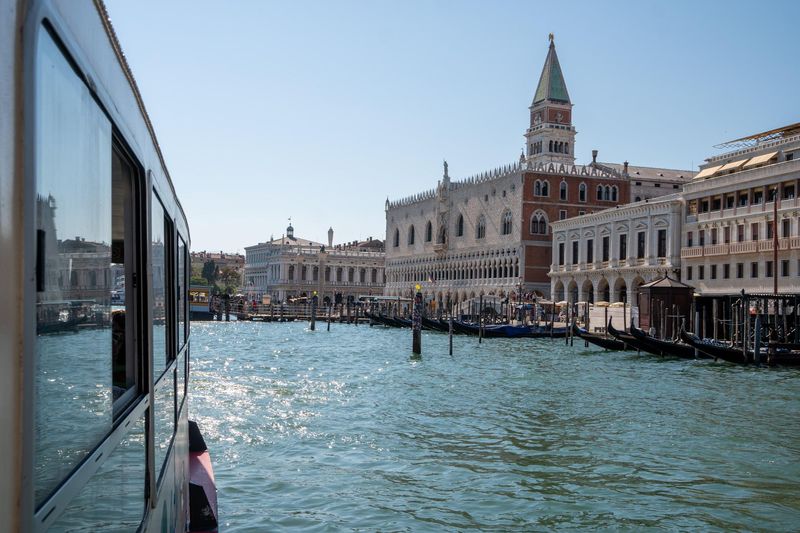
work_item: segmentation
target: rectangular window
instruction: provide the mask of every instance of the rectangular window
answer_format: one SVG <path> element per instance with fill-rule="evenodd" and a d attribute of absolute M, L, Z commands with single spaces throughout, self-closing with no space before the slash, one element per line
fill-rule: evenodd
<path fill-rule="evenodd" d="M 711 267 L 711 279 L 713 280 L 717 279 L 717 266 L 716 264 L 712 264 Z"/>
<path fill-rule="evenodd" d="M 704 278 L 704 265 L 700 265 L 699 267 L 698 265 L 698 278 L 699 280 L 703 280 Z"/>
<path fill-rule="evenodd" d="M 781 263 L 781 276 L 784 277 L 788 277 L 789 275 L 789 260 L 782 260 Z"/>
<path fill-rule="evenodd" d="M 741 207 L 747 206 L 748 204 L 748 194 L 749 193 L 745 192 L 739 194 L 739 204 L 737 204 Z"/>
<path fill-rule="evenodd" d="M 753 196 L 752 203 L 755 205 L 761 204 L 763 200 L 763 191 L 761 190 L 756 190 L 754 191 L 753 192 Z"/>
<path fill-rule="evenodd" d="M 655 182 L 654 187 L 659 188 L 661 187 L 661 184 L 660 183 L 656 183 Z"/>
<path fill-rule="evenodd" d="M 730 264 L 726 263 L 724 264 L 723 265 L 723 278 L 725 279 L 729 279 L 730 275 Z"/>
<path fill-rule="evenodd" d="M 771 261 L 766 261 L 765 266 L 765 277 L 769 278 L 773 276 L 773 262 Z"/>
<path fill-rule="evenodd" d="M 781 236 L 785 238 L 790 237 L 791 233 L 791 219 L 786 218 L 782 220 L 782 231 Z"/>
<path fill-rule="evenodd" d="M 578 263 L 579 256 L 578 241 L 573 241 L 572 244 L 572 264 L 574 265 Z"/>
<path fill-rule="evenodd" d="M 751 265 L 751 278 L 758 278 L 759 273 L 758 262 L 752 262 Z"/>
<path fill-rule="evenodd" d="M 593 263 L 594 261 L 594 256 L 593 252 L 594 244 L 593 239 L 588 239 L 586 242 L 586 262 L 589 263 Z"/>
<path fill-rule="evenodd" d="M 112 317 L 112 286 L 125 289 L 123 280 L 112 280 L 112 274 L 127 272 L 133 265 L 133 257 L 124 257 L 125 234 L 124 211 L 130 199 L 129 176 L 114 173 L 112 125 L 49 34 L 42 29 L 38 36 L 33 107 L 36 111 L 34 128 L 36 255 L 36 325 L 34 347 L 36 365 L 33 369 L 33 467 L 32 486 L 35 506 L 40 505 L 111 430 L 116 412 L 114 400 L 135 392 L 136 374 L 126 374 L 128 360 L 134 356 L 124 332 L 131 327 L 125 320 L 126 302 L 132 300 L 132 286 L 127 297 L 117 290 L 113 296 L 120 318 Z M 4 430 L 14 431 L 13 425 Z"/>
<path fill-rule="evenodd" d="M 705 244 L 705 230 L 699 230 L 698 234 L 699 240 L 699 246 L 704 246 Z"/>
<path fill-rule="evenodd" d="M 744 242 L 745 238 L 744 236 L 745 234 L 745 226 L 744 224 L 740 224 L 738 225 L 737 226 L 737 242 Z"/>
<path fill-rule="evenodd" d="M 619 239 L 619 260 L 627 260 L 627 234 L 620 234 Z"/>
<path fill-rule="evenodd" d="M 709 202 L 707 199 L 703 199 L 700 203 L 700 213 L 705 213 L 709 211 Z"/>
<path fill-rule="evenodd" d="M 723 228 L 724 244 L 729 244 L 730 242 L 730 226 L 726 226 Z"/>
<path fill-rule="evenodd" d="M 728 195 L 730 196 L 726 196 L 725 207 L 727 209 L 732 209 L 735 205 L 735 196 L 733 195 Z"/>
<path fill-rule="evenodd" d="M 646 232 L 642 231 L 637 233 L 637 258 L 642 260 L 645 256 L 645 248 L 646 238 L 645 233 Z"/>
<path fill-rule="evenodd" d="M 563 243 L 559 243 L 559 253 L 558 264 L 560 265 L 564 265 L 565 263 L 565 244 Z"/>
<path fill-rule="evenodd" d="M 736 266 L 736 275 L 737 279 L 742 279 L 744 276 L 744 264 L 742 263 L 737 263 Z"/>
<path fill-rule="evenodd" d="M 755 241 L 759 240 L 759 223 L 752 223 L 751 226 L 751 241 Z"/>
<path fill-rule="evenodd" d="M 566 219 L 567 217 L 567 211 L 565 210 L 560 210 L 559 213 L 559 219 L 562 220 Z"/>
<path fill-rule="evenodd" d="M 717 236 L 718 232 L 717 228 L 712 228 L 711 231 L 711 243 L 712 245 L 716 245 L 717 243 Z"/>
<path fill-rule="evenodd" d="M 657 233 L 657 256 L 661 258 L 666 257 L 667 241 L 667 229 L 659 229 Z"/>
<path fill-rule="evenodd" d="M 602 261 L 606 262 L 609 261 L 610 249 L 610 240 L 609 236 L 604 236 L 602 239 Z"/>
<path fill-rule="evenodd" d="M 693 268 L 692 266 L 688 266 L 686 270 L 687 274 L 686 278 L 687 280 L 688 281 L 692 280 L 692 274 Z"/>
<path fill-rule="evenodd" d="M 711 210 L 716 211 L 722 210 L 721 209 L 722 202 L 720 197 L 717 197 L 712 199 L 711 204 Z"/>
<path fill-rule="evenodd" d="M 782 198 L 785 199 L 793 199 L 795 196 L 795 186 L 793 185 L 784 185 L 782 194 Z"/>
<path fill-rule="evenodd" d="M 766 222 L 766 234 L 767 232 L 766 238 L 768 239 L 772 239 L 773 237 L 774 224 L 773 221 L 770 221 Z"/>
<path fill-rule="evenodd" d="M 693 245 L 693 233 L 692 231 L 688 231 L 687 234 L 687 247 L 692 247 Z"/>

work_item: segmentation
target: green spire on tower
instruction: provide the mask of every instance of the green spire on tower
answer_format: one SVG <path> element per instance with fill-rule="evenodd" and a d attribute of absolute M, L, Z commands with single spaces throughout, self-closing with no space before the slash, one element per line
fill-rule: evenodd
<path fill-rule="evenodd" d="M 554 40 L 554 36 L 550 32 L 549 37 L 550 43 L 548 53 L 532 104 L 547 100 L 563 103 L 571 103 L 555 49 Z"/>

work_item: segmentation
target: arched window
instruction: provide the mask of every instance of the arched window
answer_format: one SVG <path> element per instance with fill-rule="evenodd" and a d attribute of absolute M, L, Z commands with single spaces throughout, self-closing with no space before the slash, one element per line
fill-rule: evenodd
<path fill-rule="evenodd" d="M 564 145 L 564 153 L 569 154 L 569 146 L 568 142 L 565 142 Z"/>
<path fill-rule="evenodd" d="M 611 200 L 613 201 L 617 201 L 618 197 L 618 190 L 617 186 L 613 186 L 611 190 Z"/>
<path fill-rule="evenodd" d="M 447 229 L 445 226 L 441 226 L 439 230 L 437 238 L 437 243 L 440 244 L 445 244 L 447 241 Z"/>
<path fill-rule="evenodd" d="M 587 200 L 586 195 L 587 197 L 587 187 L 585 183 L 581 183 L 579 186 L 579 201 L 582 202 L 586 202 Z"/>
<path fill-rule="evenodd" d="M 348 279 L 347 281 L 352 283 L 354 280 L 354 268 L 350 267 L 348 270 Z"/>
<path fill-rule="evenodd" d="M 502 225 L 502 234 L 505 235 L 511 234 L 512 228 L 512 214 L 510 210 L 508 210 L 503 214 L 501 223 Z"/>
<path fill-rule="evenodd" d="M 549 152 L 553 152 L 553 142 L 551 139 L 549 142 Z"/>
<path fill-rule="evenodd" d="M 336 281 L 339 282 L 343 281 L 342 276 L 343 278 L 343 271 L 342 267 L 337 267 L 336 272 Z"/>
<path fill-rule="evenodd" d="M 289 280 L 293 280 L 294 278 L 294 265 L 289 265 L 288 270 L 288 278 Z"/>
<path fill-rule="evenodd" d="M 371 271 L 371 283 L 375 284 L 376 282 L 377 284 L 377 278 L 378 270 L 375 268 L 374 267 Z"/>
<path fill-rule="evenodd" d="M 426 225 L 425 236 L 425 242 L 431 242 L 432 240 L 432 225 L 431 221 L 428 221 Z"/>
<path fill-rule="evenodd" d="M 530 223 L 530 234 L 546 235 L 548 230 L 547 227 L 547 220 L 545 215 L 542 211 L 538 211 L 532 215 Z"/>
<path fill-rule="evenodd" d="M 393 243 L 394 247 L 398 247 L 399 245 L 399 229 L 395 229 L 394 239 Z"/>
<path fill-rule="evenodd" d="M 597 200 L 602 200 L 603 198 L 603 187 L 600 185 L 598 185 L 597 190 Z"/>
<path fill-rule="evenodd" d="M 486 229 L 485 217 L 482 215 L 477 219 L 476 230 L 476 238 L 481 239 L 485 237 Z"/>
<path fill-rule="evenodd" d="M 534 195 L 537 196 L 541 196 L 542 194 L 542 185 L 540 180 L 536 180 L 536 181 L 534 185 Z"/>
<path fill-rule="evenodd" d="M 636 196 L 635 199 L 636 203 L 637 202 L 641 201 L 641 197 L 640 196 Z"/>
<path fill-rule="evenodd" d="M 542 191 L 541 195 L 547 197 L 545 196 L 549 196 L 549 182 L 547 181 L 543 181 L 542 186 Z"/>
<path fill-rule="evenodd" d="M 464 219 L 462 214 L 459 214 L 457 221 L 456 236 L 460 237 L 464 235 Z"/>
<path fill-rule="evenodd" d="M 610 188 L 607 184 L 604 188 L 604 190 L 603 199 L 607 201 L 610 200 Z"/>
<path fill-rule="evenodd" d="M 365 268 L 361 268 L 359 272 L 359 283 L 363 283 L 362 284 L 366 283 L 366 270 Z"/>
<path fill-rule="evenodd" d="M 409 245 L 413 245 L 415 241 L 415 229 L 413 225 L 412 224 L 409 228 L 408 233 L 407 244 Z"/>
<path fill-rule="evenodd" d="M 567 183 L 563 180 L 560 184 L 560 200 L 567 200 Z"/>

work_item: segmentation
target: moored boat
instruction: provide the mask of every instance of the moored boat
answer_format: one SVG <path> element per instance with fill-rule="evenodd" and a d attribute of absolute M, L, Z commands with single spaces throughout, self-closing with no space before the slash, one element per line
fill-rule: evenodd
<path fill-rule="evenodd" d="M 590 343 L 608 350 L 612 350 L 619 351 L 627 349 L 626 343 L 611 336 L 605 336 L 595 333 L 591 333 L 584 329 L 579 327 L 575 324 L 573 324 L 573 334 L 581 338 Z"/>

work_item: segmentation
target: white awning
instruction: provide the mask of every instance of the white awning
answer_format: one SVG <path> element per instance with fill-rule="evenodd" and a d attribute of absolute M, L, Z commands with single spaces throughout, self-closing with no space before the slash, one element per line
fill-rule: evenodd
<path fill-rule="evenodd" d="M 701 179 L 710 177 L 716 173 L 723 165 L 717 165 L 719 166 L 710 167 L 702 170 L 697 174 L 695 175 L 693 179 Z"/>
<path fill-rule="evenodd" d="M 777 156 L 778 152 L 777 151 L 757 156 L 751 159 L 743 167 L 744 169 L 751 168 L 761 164 L 765 164 Z"/>

